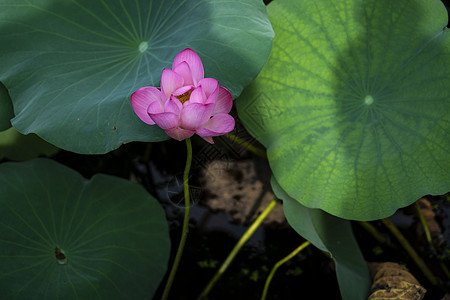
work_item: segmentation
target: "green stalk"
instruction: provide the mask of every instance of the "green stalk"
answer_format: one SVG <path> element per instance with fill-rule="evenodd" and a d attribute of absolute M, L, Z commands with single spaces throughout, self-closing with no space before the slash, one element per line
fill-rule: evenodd
<path fill-rule="evenodd" d="M 408 253 L 430 282 L 434 285 L 438 285 L 438 281 L 435 277 L 431 271 L 406 239 L 402 234 L 389 219 L 385 218 L 381 220 L 383 223 L 391 232 L 397 239 L 403 247 Z"/>
<path fill-rule="evenodd" d="M 235 135 L 229 133 L 224 135 L 226 137 L 232 141 L 233 141 L 246 148 L 250 151 L 262 158 L 267 159 L 267 156 L 264 150 L 258 148 L 241 139 Z"/>
<path fill-rule="evenodd" d="M 291 259 L 295 256 L 301 251 L 305 248 L 310 245 L 310 241 L 307 241 L 303 243 L 293 251 L 287 256 L 276 263 L 272 269 L 266 281 L 261 299 L 261 300 L 265 300 L 267 295 L 268 289 L 271 281 L 277 269 L 282 265 Z"/>
<path fill-rule="evenodd" d="M 203 291 L 200 295 L 198 299 L 205 299 L 210 291 L 213 287 L 216 282 L 222 275 L 227 269 L 235 257 L 242 247 L 251 236 L 275 206 L 277 202 L 277 198 L 274 198 L 271 202 L 263 211 L 252 224 L 240 239 L 219 269 Z"/>
<path fill-rule="evenodd" d="M 426 238 L 427 241 L 430 246 L 434 248 L 433 245 L 431 236 L 430 231 L 424 216 L 419 204 L 419 200 L 415 202 L 415 207 L 417 211 L 419 218 L 420 221 L 422 225 Z"/>
<path fill-rule="evenodd" d="M 172 268 L 163 293 L 162 300 L 167 300 L 173 281 L 179 265 L 184 248 L 188 232 L 189 221 L 190 205 L 188 178 L 192 160 L 192 147 L 190 138 L 186 139 L 187 153 L 187 157 L 186 164 L 183 176 L 184 191 L 185 207 L 185 211 L 182 232 L 181 239 L 179 245 Z"/>
<path fill-rule="evenodd" d="M 388 239 L 378 232 L 378 230 L 370 223 L 366 221 L 359 221 L 358 223 L 367 231 L 379 242 L 382 244 L 385 244 L 389 246 L 394 248 L 395 247 Z"/>
<path fill-rule="evenodd" d="M 433 244 L 429 227 L 425 218 L 423 212 L 420 207 L 419 201 L 416 201 L 415 204 L 416 209 L 419 217 L 419 219 L 424 230 L 425 235 L 428 243 L 430 247 L 434 249 L 436 248 Z M 438 257 L 439 263 L 439 264 L 441 268 L 449 280 L 450 278 L 450 273 L 443 260 L 441 256 Z"/>

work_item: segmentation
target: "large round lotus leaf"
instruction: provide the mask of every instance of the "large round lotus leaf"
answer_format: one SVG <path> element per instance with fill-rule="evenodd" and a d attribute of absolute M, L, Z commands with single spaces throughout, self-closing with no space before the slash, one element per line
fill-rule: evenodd
<path fill-rule="evenodd" d="M 205 77 L 214 77 L 235 96 L 256 76 L 267 59 L 270 51 L 273 33 L 263 2 L 259 0 L 230 0 L 226 1 L 208 0 L 144 0 L 128 1 L 118 0 L 102 1 L 80 0 L 76 1 L 62 0 L 0 0 L 0 78 L 9 89 L 16 115 L 12 122 L 14 127 L 24 134 L 33 132 L 61 148 L 81 153 L 104 153 L 116 148 L 122 143 L 132 141 L 160 141 L 168 138 L 166 134 L 156 126 L 150 126 L 142 122 L 133 112 L 129 97 L 138 88 L 145 86 L 159 86 L 162 69 L 170 66 L 177 53 L 188 47 L 196 51 L 204 62 Z"/>
<path fill-rule="evenodd" d="M 2 299 L 151 299 L 166 271 L 169 253 L 169 241 L 168 228 L 163 210 L 156 201 L 140 186 L 125 180 L 105 175 L 97 175 L 88 181 L 75 172 L 50 160 L 37 159 L 23 163 L 4 163 L 0 165 L 0 289 Z"/>
<path fill-rule="evenodd" d="M 0 131 L 6 130 L 7 129 L 11 127 L 10 118 L 11 120 L 14 116 L 13 107 L 7 90 L 5 86 L 0 82 Z"/>
<path fill-rule="evenodd" d="M 37 157 L 41 155 L 46 156 L 51 156 L 57 153 L 59 149 L 51 144 L 43 140 L 36 135 L 35 134 L 23 135 L 19 132 L 13 127 L 12 127 L 4 131 L 0 132 L 0 159 L 7 158 L 11 160 L 18 161 L 23 161 L 32 159 Z"/>
<path fill-rule="evenodd" d="M 276 36 L 270 58 L 258 77 L 237 102 L 239 114 L 248 130 L 267 147 L 269 160 L 274 176 L 284 190 L 293 198 L 309 208 L 320 208 L 334 215 L 350 219 L 376 219 L 388 216 L 400 207 L 410 204 L 424 194 L 440 194 L 448 191 L 450 179 L 450 130 L 449 126 L 450 96 L 450 41 L 445 8 L 439 0 L 385 0 L 373 1 L 351 0 L 324 0 L 310 1 L 280 0 L 269 4 L 268 11 Z"/>

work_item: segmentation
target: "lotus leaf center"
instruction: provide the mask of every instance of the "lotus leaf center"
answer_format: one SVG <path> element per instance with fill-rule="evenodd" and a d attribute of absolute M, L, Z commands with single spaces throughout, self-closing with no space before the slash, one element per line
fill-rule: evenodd
<path fill-rule="evenodd" d="M 144 42 L 146 41 L 142 42 L 141 42 L 138 47 L 139 52 L 141 53 L 145 52 L 148 48 L 148 42 Z"/>
<path fill-rule="evenodd" d="M 373 97 L 371 95 L 367 95 L 364 100 L 364 103 L 367 105 L 371 105 L 374 101 Z"/>
<path fill-rule="evenodd" d="M 57 260 L 58 264 L 65 265 L 63 264 L 67 264 L 67 257 L 65 255 L 63 250 L 57 247 L 55 247 L 55 256 Z"/>

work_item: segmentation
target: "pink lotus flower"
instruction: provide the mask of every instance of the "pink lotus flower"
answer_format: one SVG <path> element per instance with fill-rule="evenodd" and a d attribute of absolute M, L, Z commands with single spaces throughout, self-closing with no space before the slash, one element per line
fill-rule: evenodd
<path fill-rule="evenodd" d="M 172 65 L 172 70 L 165 68 L 162 73 L 161 80 L 161 88 L 149 87 L 140 88 L 131 95 L 131 104 L 137 116 L 144 122 L 151 125 L 156 124 L 163 129 L 171 137 L 180 141 L 197 134 L 210 143 L 214 143 L 212 137 L 222 135 L 233 130 L 235 125 L 235 119 L 229 113 L 232 107 L 232 97 L 229 91 L 223 87 L 220 87 L 218 81 L 212 78 L 204 78 L 204 71 L 202 62 L 196 52 L 188 48 L 182 51 L 176 56 Z"/>

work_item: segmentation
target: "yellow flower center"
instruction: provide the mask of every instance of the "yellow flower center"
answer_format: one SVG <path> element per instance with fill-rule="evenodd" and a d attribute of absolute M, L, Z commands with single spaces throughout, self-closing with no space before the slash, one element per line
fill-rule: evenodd
<path fill-rule="evenodd" d="M 192 89 L 180 95 L 176 96 L 175 96 L 182 104 L 189 100 L 190 98 L 191 92 L 192 94 Z"/>

